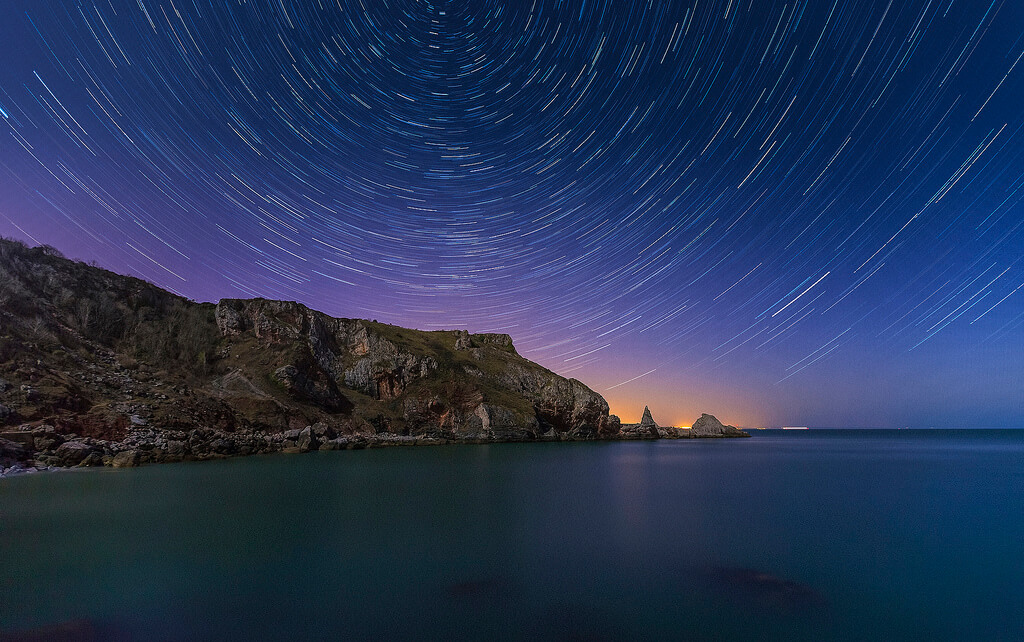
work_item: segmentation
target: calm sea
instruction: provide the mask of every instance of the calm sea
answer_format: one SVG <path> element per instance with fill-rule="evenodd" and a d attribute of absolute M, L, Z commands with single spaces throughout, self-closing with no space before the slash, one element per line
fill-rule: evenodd
<path fill-rule="evenodd" d="M 63 630 L 104 639 L 176 640 L 339 639 L 345 640 L 496 639 L 521 640 L 821 640 L 1024 640 L 1024 431 L 757 431 L 750 440 L 730 440 L 419 447 L 272 456 L 119 470 L 87 470 L 0 479 L 0 631 L 10 634 L 65 622 Z"/>

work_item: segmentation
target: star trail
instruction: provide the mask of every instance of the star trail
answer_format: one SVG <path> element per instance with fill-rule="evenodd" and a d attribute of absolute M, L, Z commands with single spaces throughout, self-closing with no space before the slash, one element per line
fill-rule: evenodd
<path fill-rule="evenodd" d="M 604 394 L 624 420 L 636 420 L 647 403 L 660 423 L 686 425 L 703 410 L 746 425 L 1024 426 L 1024 97 L 1024 5 L 1010 0 L 683 0 L 678 2 L 329 0 L 5 0 L 0 29 L 0 232 L 135 275 L 197 300 L 255 296 L 296 300 L 335 316 L 360 317 L 425 329 L 457 328 L 511 333 L 521 353 Z"/>

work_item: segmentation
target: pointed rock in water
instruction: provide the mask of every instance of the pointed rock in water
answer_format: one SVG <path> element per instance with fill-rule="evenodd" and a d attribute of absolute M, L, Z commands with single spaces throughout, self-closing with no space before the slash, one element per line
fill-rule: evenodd
<path fill-rule="evenodd" d="M 656 436 L 658 435 L 658 424 L 654 421 L 649 409 L 646 405 L 639 426 L 639 431 L 647 431 Z"/>
<path fill-rule="evenodd" d="M 649 407 L 645 406 L 642 418 L 640 424 L 641 427 L 652 427 L 657 428 L 657 423 L 653 419 Z"/>

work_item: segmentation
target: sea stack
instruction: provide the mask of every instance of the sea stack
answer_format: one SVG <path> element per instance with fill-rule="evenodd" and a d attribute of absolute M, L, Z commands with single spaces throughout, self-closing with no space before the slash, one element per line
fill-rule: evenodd
<path fill-rule="evenodd" d="M 638 428 L 640 432 L 648 431 L 652 435 L 658 436 L 659 432 L 658 430 L 659 426 L 653 419 L 649 407 L 645 406 L 641 421 Z"/>

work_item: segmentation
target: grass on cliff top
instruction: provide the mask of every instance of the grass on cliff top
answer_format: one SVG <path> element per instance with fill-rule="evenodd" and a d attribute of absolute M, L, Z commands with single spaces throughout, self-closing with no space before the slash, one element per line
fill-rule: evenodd
<path fill-rule="evenodd" d="M 0 238 L 0 312 L 9 319 L 16 338 L 50 351 L 59 346 L 92 348 L 97 344 L 118 354 L 146 362 L 156 367 L 196 376 L 206 375 L 220 336 L 214 317 L 213 304 L 198 304 L 139 279 L 114 273 L 96 266 L 66 259 L 56 250 L 47 246 L 31 248 L 20 242 Z"/>

